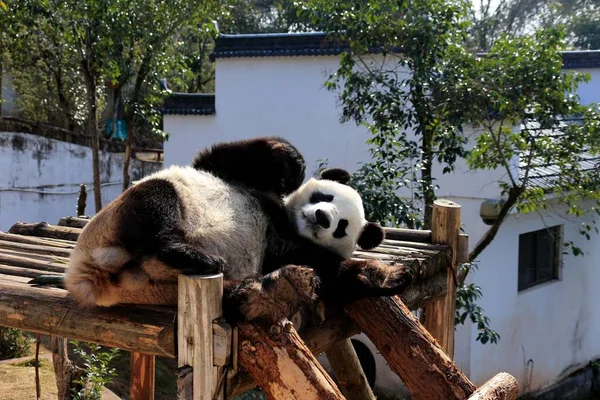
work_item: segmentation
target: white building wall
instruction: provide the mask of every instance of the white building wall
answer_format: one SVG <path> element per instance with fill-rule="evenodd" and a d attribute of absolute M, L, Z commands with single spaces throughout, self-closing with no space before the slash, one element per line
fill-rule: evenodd
<path fill-rule="evenodd" d="M 525 385 L 525 365 L 530 358 L 534 361 L 530 391 L 549 384 L 566 374 L 570 367 L 600 355 L 600 342 L 595 340 L 600 332 L 600 314 L 593 306 L 598 300 L 593 287 L 600 282 L 597 248 L 598 237 L 589 242 L 582 238 L 571 225 L 565 228 L 565 239 L 575 241 L 591 252 L 584 258 L 565 257 L 562 280 L 531 289 L 522 293 L 517 293 L 518 251 L 518 234 L 542 228 L 545 223 L 537 215 L 511 215 L 492 244 L 480 257 L 480 269 L 469 278 L 482 288 L 484 296 L 480 303 L 491 320 L 491 327 L 500 333 L 501 339 L 497 345 L 476 343 L 477 329 L 469 324 L 456 328 L 455 361 L 478 386 L 500 371 L 508 371 L 519 380 L 522 389 Z M 329 92 L 322 86 L 328 75 L 337 68 L 338 57 L 271 57 L 216 59 L 216 116 L 179 116 L 165 115 L 164 126 L 171 137 L 165 144 L 165 164 L 188 164 L 196 150 L 216 142 L 266 135 L 280 135 L 292 141 L 306 157 L 309 176 L 316 169 L 317 160 L 327 158 L 330 166 L 339 166 L 355 172 L 359 162 L 369 161 L 368 147 L 365 143 L 369 136 L 368 130 L 350 123 L 339 125 L 340 111 L 335 93 Z M 482 199 L 499 197 L 498 181 L 506 179 L 504 171 L 469 171 L 464 161 L 458 161 L 455 173 L 442 175 L 440 166 L 433 167 L 439 184 L 438 197 L 450 198 L 462 205 L 462 221 L 472 249 L 489 228 L 478 217 Z M 586 70 L 592 74 L 592 82 L 579 86 L 583 104 L 599 100 L 600 70 Z M 545 224 L 551 225 L 550 219 L 546 217 Z"/>
<path fill-rule="evenodd" d="M 61 217 L 75 215 L 80 184 L 86 184 L 88 192 L 86 214 L 94 216 L 95 210 L 93 189 L 92 158 L 91 149 L 87 147 L 29 134 L 4 132 L 0 132 L 0 230 L 7 231 L 15 222 L 35 222 L 46 221 L 55 225 Z M 103 152 L 101 156 L 101 177 L 103 206 L 122 192 L 122 171 L 124 158 L 122 154 Z M 132 179 L 137 179 L 162 165 L 158 163 L 141 162 L 133 160 L 131 170 Z"/>

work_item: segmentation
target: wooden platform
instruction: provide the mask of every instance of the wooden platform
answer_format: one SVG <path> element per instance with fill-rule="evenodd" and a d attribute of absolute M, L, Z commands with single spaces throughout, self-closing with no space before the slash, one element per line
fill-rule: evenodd
<path fill-rule="evenodd" d="M 153 355 L 176 357 L 175 340 L 176 308 L 142 306 L 82 309 L 72 302 L 66 290 L 60 288 L 31 286 L 28 282 L 38 276 L 64 273 L 70 252 L 74 247 L 77 238 L 87 219 L 67 217 L 60 220 L 60 225 L 21 223 L 14 224 L 8 233 L 0 232 L 0 325 L 43 334 L 60 336 Z M 413 288 L 408 290 L 402 298 L 411 308 L 416 309 L 425 301 L 445 293 L 445 273 L 449 260 L 449 247 L 413 242 L 386 239 L 382 245 L 372 251 L 356 251 L 355 258 L 376 258 L 390 264 L 400 263 L 410 265 L 418 277 Z M 388 237 L 426 240 L 426 232 L 419 237 L 413 237 L 400 230 L 388 230 Z"/>

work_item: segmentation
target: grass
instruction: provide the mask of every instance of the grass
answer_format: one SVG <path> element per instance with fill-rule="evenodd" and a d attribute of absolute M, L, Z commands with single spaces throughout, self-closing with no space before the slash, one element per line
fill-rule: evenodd
<path fill-rule="evenodd" d="M 3 400 L 36 400 L 35 375 L 35 369 L 32 361 L 18 364 L 6 364 L 0 365 L 0 392 Z M 54 371 L 52 365 L 46 360 L 43 359 L 39 361 L 41 365 L 40 372 L 41 394 L 41 400 L 55 400 L 58 396 L 56 385 Z"/>

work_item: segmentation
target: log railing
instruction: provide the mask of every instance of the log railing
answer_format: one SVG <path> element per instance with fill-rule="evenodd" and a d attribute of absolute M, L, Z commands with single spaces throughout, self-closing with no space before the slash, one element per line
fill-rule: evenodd
<path fill-rule="evenodd" d="M 156 355 L 177 358 L 180 369 L 178 383 L 179 399 L 227 399 L 259 384 L 272 399 L 369 399 L 373 397 L 348 338 L 363 331 L 376 346 L 393 371 L 401 377 L 415 399 L 515 399 L 519 387 L 512 376 L 502 372 L 478 390 L 452 361 L 455 299 L 454 274 L 457 262 L 465 251 L 466 237 L 459 234 L 460 206 L 447 201 L 436 201 L 431 232 L 387 228 L 384 244 L 372 251 L 356 251 L 355 258 L 376 258 L 386 263 L 403 264 L 411 268 L 414 276 L 413 284 L 400 297 L 363 299 L 348 305 L 342 310 L 324 310 L 319 303 L 311 310 L 305 310 L 300 324 L 285 320 L 270 327 L 245 323 L 233 328 L 221 321 L 222 276 L 180 276 L 179 309 L 146 306 L 80 309 L 69 298 L 65 289 L 28 285 L 30 278 L 63 273 L 66 260 L 88 218 L 62 218 L 59 225 L 17 223 L 6 233 L 0 232 L 0 325 L 49 335 L 64 343 L 64 337 L 132 351 L 131 399 L 152 399 L 154 395 L 154 368 Z M 337 386 L 316 360 L 315 355 L 326 352 L 338 381 Z M 68 367 L 57 346 L 55 365 L 68 372 Z M 424 326 L 409 311 L 424 309 Z"/>

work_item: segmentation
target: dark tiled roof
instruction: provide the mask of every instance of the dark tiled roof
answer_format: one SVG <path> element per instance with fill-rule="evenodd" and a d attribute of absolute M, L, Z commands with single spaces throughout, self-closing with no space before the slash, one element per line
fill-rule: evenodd
<path fill-rule="evenodd" d="M 348 44 L 332 37 L 321 32 L 313 32 L 309 33 L 286 33 L 262 34 L 221 35 L 217 38 L 212 58 L 249 57 L 290 56 L 312 56 L 337 55 L 348 49 Z"/>
<path fill-rule="evenodd" d="M 549 193 L 555 186 L 561 172 L 560 168 L 556 165 L 543 163 L 543 160 L 539 160 L 533 159 L 532 162 L 534 166 L 530 168 L 527 186 L 534 188 L 540 188 Z M 549 129 L 540 128 L 539 123 L 535 122 L 528 123 L 527 126 L 522 125 L 522 129 L 527 129 L 534 132 L 542 136 L 555 137 L 563 134 L 563 128 L 569 124 L 579 123 L 580 119 L 574 118 L 560 122 L 559 126 Z M 583 152 L 579 158 L 579 169 L 592 174 L 596 174 L 600 165 L 600 157 L 591 154 L 587 152 Z M 523 180 L 528 161 L 527 154 L 523 154 L 520 158 L 519 165 L 520 163 L 519 178 Z"/>
<path fill-rule="evenodd" d="M 290 56 L 304 56 L 337 55 L 348 49 L 348 43 L 322 32 L 311 32 L 309 33 L 287 33 L 265 34 L 220 35 L 217 39 L 214 51 L 210 58 L 257 57 Z M 563 53 L 564 64 L 565 68 L 600 68 L 600 50 L 590 50 L 588 51 L 567 51 Z"/>
<path fill-rule="evenodd" d="M 166 99 L 162 109 L 162 114 L 179 115 L 210 115 L 215 114 L 215 94 L 183 93 L 171 93 Z"/>
<path fill-rule="evenodd" d="M 563 52 L 563 58 L 564 68 L 568 69 L 587 68 L 600 68 L 600 50 L 588 50 L 586 51 L 567 51 Z"/>

